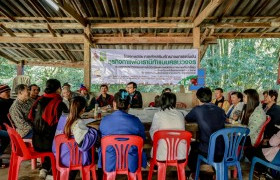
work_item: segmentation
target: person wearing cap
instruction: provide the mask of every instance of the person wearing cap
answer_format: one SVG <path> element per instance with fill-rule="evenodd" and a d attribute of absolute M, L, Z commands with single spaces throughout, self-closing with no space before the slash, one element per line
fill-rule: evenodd
<path fill-rule="evenodd" d="M 96 103 L 96 99 L 92 96 L 90 95 L 87 88 L 82 84 L 81 84 L 80 88 L 79 92 L 80 90 L 80 96 L 84 97 L 87 103 L 86 112 L 90 111 L 94 108 Z"/>
<path fill-rule="evenodd" d="M 52 152 L 52 144 L 55 134 L 58 122 L 59 119 L 63 112 L 67 112 L 68 110 L 66 106 L 63 102 L 61 95 L 60 97 L 61 91 L 61 82 L 56 79 L 49 79 L 46 83 L 46 87 L 44 91 L 45 93 L 36 100 L 33 105 L 29 113 L 28 118 L 32 123 L 33 127 L 33 131 L 32 142 L 34 149 L 38 152 Z M 42 168 L 39 175 L 40 178 L 46 178 L 47 174 L 51 171 L 51 161 L 47 156 L 42 164 Z"/>
<path fill-rule="evenodd" d="M 22 138 L 27 139 L 33 138 L 32 137 L 32 133 L 33 135 L 32 128 L 30 121 L 28 119 L 28 115 L 31 108 L 35 100 L 31 98 L 30 97 L 30 92 L 27 86 L 28 85 L 22 84 L 18 84 L 15 89 L 15 93 L 17 94 L 17 98 L 16 99 L 13 103 L 9 111 L 11 118 L 14 123 L 16 127 L 16 130 Z"/>
<path fill-rule="evenodd" d="M 14 100 L 10 98 L 10 92 L 11 90 L 9 86 L 4 84 L 0 84 L 0 123 L 0 137 L 1 141 L 0 152 L 0 156 L 1 156 L 10 142 L 9 136 L 4 125 L 4 123 L 11 125 L 9 120 L 7 116 L 10 108 L 13 103 Z M 0 159 L 0 166 L 2 166 L 2 159 Z"/>

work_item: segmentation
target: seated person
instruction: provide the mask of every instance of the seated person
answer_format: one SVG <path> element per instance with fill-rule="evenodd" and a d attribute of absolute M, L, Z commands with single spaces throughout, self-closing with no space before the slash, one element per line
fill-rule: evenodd
<path fill-rule="evenodd" d="M 249 147 L 247 149 L 255 144 L 262 127 L 262 126 L 266 120 L 266 115 L 259 100 L 259 96 L 258 92 L 254 89 L 248 89 L 244 91 L 244 99 L 243 97 L 244 102 L 244 106 L 242 114 L 242 118 L 241 122 L 243 125 L 247 125 L 250 130 L 249 136 L 246 139 L 245 146 Z"/>
<path fill-rule="evenodd" d="M 269 90 L 265 101 L 267 102 L 266 109 L 265 107 L 266 113 L 267 116 L 268 114 L 271 118 L 271 120 L 267 126 L 264 133 L 265 137 L 269 139 L 271 137 L 278 132 L 278 128 L 275 127 L 275 125 L 280 125 L 280 106 L 276 104 L 278 96 L 278 92 L 275 90 Z"/>
<path fill-rule="evenodd" d="M 0 84 L 0 123 L 0 138 L 1 142 L 0 151 L 0 156 L 2 155 L 7 147 L 10 143 L 9 135 L 8 134 L 4 125 L 4 123 L 11 125 L 11 124 L 7 116 L 8 113 L 10 108 L 13 103 L 14 100 L 10 98 L 10 92 L 11 90 L 9 86 L 4 84 Z M 6 165 L 2 164 L 2 159 L 0 159 L 0 167 L 6 167 Z"/>
<path fill-rule="evenodd" d="M 31 98 L 30 97 L 30 93 L 28 89 L 27 85 L 22 84 L 18 84 L 15 89 L 15 93 L 17 94 L 17 98 L 16 99 L 13 103 L 9 111 L 11 118 L 14 123 L 16 127 L 16 130 L 22 138 L 27 139 L 28 139 L 32 138 L 33 130 L 32 132 L 32 127 L 30 122 L 28 119 L 28 115 L 31 108 L 35 100 Z"/>
<path fill-rule="evenodd" d="M 71 85 L 70 84 L 66 82 L 66 83 L 63 84 L 62 89 L 63 90 L 64 89 L 68 89 L 70 91 L 71 95 L 72 98 L 78 96 L 80 96 L 80 94 L 76 92 L 71 91 Z"/>
<path fill-rule="evenodd" d="M 33 105 L 29 113 L 28 119 L 30 119 L 33 125 L 33 134 L 32 141 L 34 149 L 39 152 L 52 152 L 52 145 L 56 130 L 59 118 L 63 112 L 68 111 L 67 107 L 62 101 L 62 97 L 60 96 L 61 92 L 61 86 L 60 82 L 56 79 L 49 79 L 46 83 L 46 87 L 44 91 L 45 93 L 36 100 Z M 42 164 L 42 169 L 40 170 L 39 177 L 44 179 L 51 170 L 51 161 L 47 156 Z"/>
<path fill-rule="evenodd" d="M 224 110 L 217 106 L 211 103 L 212 93 L 209 88 L 205 87 L 206 88 L 201 88 L 195 93 L 198 99 L 199 105 L 195 107 L 187 114 L 185 118 L 187 122 L 195 122 L 198 124 L 199 132 L 199 137 L 198 142 L 191 142 L 191 150 L 189 156 L 188 165 L 192 173 L 195 172 L 198 154 L 200 154 L 206 157 L 208 156 L 208 149 L 210 137 L 213 133 L 225 127 L 224 122 L 225 124 L 226 116 Z M 224 143 L 222 139 L 217 139 L 217 145 L 215 153 L 215 161 L 221 161 L 223 158 L 224 152 Z"/>
<path fill-rule="evenodd" d="M 39 95 L 40 91 L 40 87 L 39 86 L 35 84 L 31 84 L 28 88 L 30 92 L 30 97 L 35 100 L 39 97 L 41 97 Z"/>
<path fill-rule="evenodd" d="M 269 140 L 269 143 L 271 147 L 267 148 L 252 148 L 247 150 L 245 155 L 251 162 L 254 156 L 255 156 L 263 160 L 271 163 L 276 165 L 280 165 L 280 153 L 279 149 L 280 141 L 280 132 L 278 128 L 278 132 L 272 136 Z M 261 165 L 257 163 L 255 168 L 256 168 L 257 171 L 262 172 L 266 169 L 266 168 Z"/>
<path fill-rule="evenodd" d="M 96 99 L 92 96 L 90 95 L 87 88 L 82 84 L 81 85 L 79 92 L 80 90 L 80 96 L 84 97 L 87 103 L 86 112 L 91 111 L 93 109 L 94 109 L 96 103 Z"/>
<path fill-rule="evenodd" d="M 142 108 L 143 106 L 142 96 L 140 92 L 136 90 L 137 88 L 137 84 L 134 82 L 129 82 L 126 87 L 126 90 L 129 94 L 129 98 L 130 108 Z"/>
<path fill-rule="evenodd" d="M 224 99 L 223 93 L 223 89 L 221 88 L 216 88 L 215 91 L 215 95 L 216 99 L 214 99 L 213 98 L 212 103 L 221 108 L 226 112 L 227 112 L 230 106 L 229 102 L 228 101 Z"/>
<path fill-rule="evenodd" d="M 81 114 L 84 113 L 86 106 L 86 102 L 84 98 L 79 96 L 75 96 L 77 97 L 74 97 L 71 103 L 70 112 L 68 116 L 62 115 L 59 121 L 59 124 L 57 128 L 61 128 L 65 130 L 64 131 L 65 135 L 69 138 L 74 138 L 77 143 L 77 145 L 82 153 L 82 164 L 84 165 L 88 165 L 91 163 L 92 157 L 91 150 L 90 150 L 94 145 L 96 141 L 98 138 L 98 132 L 96 129 L 87 127 L 83 119 L 80 118 Z M 68 148 L 67 145 L 62 145 L 61 148 L 61 152 L 60 156 L 62 164 L 67 167 L 69 167 L 70 157 L 70 153 Z M 75 179 L 76 173 L 75 171 L 70 174 L 70 179 Z M 52 150 L 55 155 L 56 155 L 55 141 L 54 139 Z M 56 135 L 60 134 L 62 133 L 58 133 Z"/>
<path fill-rule="evenodd" d="M 107 107 L 109 105 L 111 107 L 113 107 L 113 101 L 114 97 L 112 95 L 108 94 L 107 95 L 108 90 L 108 86 L 106 84 L 102 84 L 100 87 L 101 94 L 96 100 L 98 104 L 99 107 Z"/>
<path fill-rule="evenodd" d="M 153 137 L 155 132 L 161 130 L 185 130 L 185 128 L 184 115 L 179 111 L 175 110 L 176 104 L 176 95 L 172 93 L 168 92 L 162 94 L 160 100 L 160 105 L 161 109 L 160 111 L 155 113 L 150 130 L 150 135 L 152 140 L 155 138 Z M 167 146 L 165 141 L 164 140 L 160 140 L 157 151 L 157 160 L 163 161 L 166 160 L 167 156 Z M 186 142 L 181 141 L 179 144 L 178 149 L 178 159 L 176 160 L 182 160 L 186 158 Z M 152 148 L 151 152 L 152 154 L 153 150 Z"/>
<path fill-rule="evenodd" d="M 160 96 L 158 95 L 156 95 L 154 101 L 154 102 L 149 103 L 149 106 L 147 107 L 160 107 Z"/>
<path fill-rule="evenodd" d="M 169 88 L 165 88 L 164 90 L 163 88 L 162 94 L 166 92 L 171 92 L 171 89 Z"/>
<path fill-rule="evenodd" d="M 241 112 L 243 108 L 244 105 L 243 100 L 243 96 L 241 92 L 232 92 L 231 94 L 231 98 L 232 104 L 229 109 L 226 113 L 227 119 L 227 121 L 231 123 L 232 122 L 239 120 L 240 116 L 241 116 Z"/>
<path fill-rule="evenodd" d="M 144 142 L 146 138 L 145 131 L 144 127 L 139 118 L 133 115 L 128 114 L 129 106 L 129 94 L 125 90 L 121 90 L 114 95 L 113 106 L 115 111 L 111 114 L 104 117 L 101 122 L 99 127 L 102 137 L 110 135 L 123 135 L 121 134 L 130 135 L 136 135 L 142 137 Z M 137 170 L 138 166 L 137 148 L 131 147 L 129 151 L 128 162 L 128 168 L 130 172 L 134 172 Z M 109 172 L 113 171 L 115 168 L 115 153 L 113 147 L 109 147 L 106 152 L 108 152 L 106 156 L 111 158 L 106 159 L 106 171 Z M 101 148 L 99 151 L 98 168 L 102 168 L 101 161 L 102 163 L 101 152 Z M 142 166 L 146 166 L 147 161 L 146 160 L 146 155 L 143 151 Z"/>
<path fill-rule="evenodd" d="M 268 91 L 264 91 L 263 94 L 263 100 L 261 102 L 263 109 L 265 109 L 267 104 L 266 99 L 267 101 Z"/>
<path fill-rule="evenodd" d="M 72 97 L 71 98 L 71 93 L 70 89 L 66 88 L 65 88 L 63 89 L 62 90 L 62 96 L 64 104 L 67 106 L 68 110 L 70 109 L 70 104 Z"/>

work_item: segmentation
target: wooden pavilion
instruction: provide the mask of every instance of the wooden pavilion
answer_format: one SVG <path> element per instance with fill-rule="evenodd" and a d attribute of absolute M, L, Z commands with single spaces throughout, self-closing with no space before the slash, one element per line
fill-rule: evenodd
<path fill-rule="evenodd" d="M 89 87 L 90 83 L 90 48 L 131 49 L 184 49 L 195 48 L 199 49 L 201 60 L 209 44 L 216 43 L 218 38 L 280 38 L 280 0 L 275 0 L 0 0 L 0 55 L 11 62 L 18 64 L 19 70 L 24 65 L 61 66 L 66 67 L 84 68 L 84 75 L 85 85 Z"/>

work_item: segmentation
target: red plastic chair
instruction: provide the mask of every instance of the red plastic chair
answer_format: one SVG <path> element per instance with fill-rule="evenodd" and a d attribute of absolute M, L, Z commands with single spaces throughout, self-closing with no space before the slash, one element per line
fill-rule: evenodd
<path fill-rule="evenodd" d="M 37 168 L 37 159 L 32 159 L 31 162 L 31 169 L 33 170 Z M 16 127 L 13 121 L 12 120 L 10 113 L 7 114 L 8 120 L 9 120 L 11 125 L 14 130 L 16 130 Z M 33 147 L 32 140 L 33 139 L 23 139 L 23 140 L 28 147 Z M 41 164 L 43 163 L 44 159 L 41 159 Z"/>
<path fill-rule="evenodd" d="M 20 165 L 22 161 L 34 159 L 39 158 L 49 157 L 51 160 L 53 176 L 54 179 L 56 179 L 56 175 L 55 160 L 54 156 L 52 152 L 37 152 L 32 148 L 34 147 L 27 147 L 20 135 L 12 128 L 8 125 L 5 122 L 4 124 L 11 140 L 11 144 L 12 148 L 10 164 L 9 172 L 8 176 L 8 180 L 14 180 L 18 179 L 18 176 Z"/>
<path fill-rule="evenodd" d="M 166 170 L 167 166 L 173 166 L 177 167 L 177 171 L 178 177 L 179 180 L 184 180 L 186 179 L 185 174 L 185 168 L 188 162 L 188 153 L 189 151 L 192 134 L 190 132 L 181 130 L 162 130 L 155 132 L 154 136 L 153 149 L 153 156 L 150 162 L 150 168 L 148 178 L 148 180 L 152 180 L 152 174 L 154 169 L 154 165 L 158 165 L 158 180 L 164 180 L 166 176 Z M 159 161 L 156 159 L 157 155 L 157 151 L 158 145 L 159 140 L 164 140 L 167 146 L 167 154 L 166 161 Z M 178 158 L 178 146 L 181 141 L 185 141 L 186 143 L 186 158 L 187 159 L 178 161 L 177 156 Z"/>
<path fill-rule="evenodd" d="M 65 134 L 60 134 L 55 137 L 56 151 L 56 161 L 57 175 L 58 179 L 62 180 L 69 179 L 69 172 L 72 170 L 80 170 L 82 177 L 83 180 L 90 180 L 90 172 L 92 172 L 93 179 L 96 180 L 96 167 L 94 159 L 94 155 L 95 149 L 94 147 L 91 148 L 91 152 L 92 156 L 91 164 L 84 166 L 82 164 L 82 153 L 79 149 L 77 144 L 75 140 L 72 138 L 69 139 Z M 61 147 L 63 144 L 67 145 L 67 146 L 70 151 L 70 158 L 69 167 L 65 167 L 61 162 L 60 157 L 61 151 Z"/>
<path fill-rule="evenodd" d="M 268 124 L 271 120 L 271 118 L 272 117 L 268 116 L 267 115 L 265 123 L 262 125 L 261 130 L 254 145 L 254 147 L 258 147 L 262 142 L 263 137 L 265 129 Z"/>
<path fill-rule="evenodd" d="M 143 140 L 141 137 L 133 135 L 113 135 L 109 136 L 106 136 L 101 139 L 102 158 L 103 174 L 103 180 L 113 180 L 115 179 L 117 174 L 125 174 L 127 175 L 129 180 L 131 179 L 135 179 L 142 180 L 141 166 L 142 162 Z M 116 154 L 116 170 L 112 172 L 106 172 L 105 164 L 106 162 L 106 150 L 108 146 L 112 146 L 115 150 Z M 128 154 L 129 150 L 132 146 L 136 146 L 138 150 L 138 167 L 135 173 L 133 173 L 129 172 L 128 167 Z"/>

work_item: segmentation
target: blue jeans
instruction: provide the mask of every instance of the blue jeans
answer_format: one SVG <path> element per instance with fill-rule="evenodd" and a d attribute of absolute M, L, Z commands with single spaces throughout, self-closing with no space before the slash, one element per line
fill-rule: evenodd
<path fill-rule="evenodd" d="M 24 136 L 23 139 L 31 139 L 33 135 L 33 130 L 30 130 L 27 135 Z"/>
<path fill-rule="evenodd" d="M 10 139 L 8 134 L 7 131 L 3 130 L 0 130 L 1 147 L 0 148 L 0 156 L 2 155 L 6 148 L 9 144 L 10 143 Z"/>

